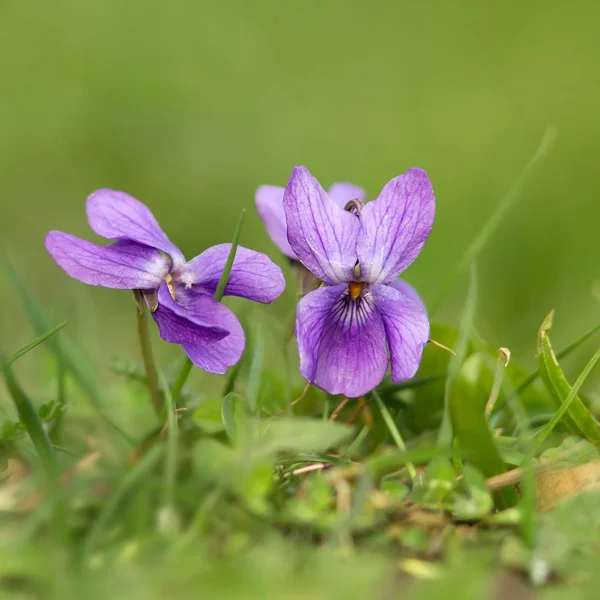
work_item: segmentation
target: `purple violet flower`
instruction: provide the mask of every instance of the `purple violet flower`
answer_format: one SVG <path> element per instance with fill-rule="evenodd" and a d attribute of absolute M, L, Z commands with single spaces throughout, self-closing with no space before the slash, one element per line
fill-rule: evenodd
<path fill-rule="evenodd" d="M 383 379 L 390 361 L 392 381 L 401 382 L 415 375 L 420 362 L 423 349 L 429 338 L 429 323 L 424 305 L 413 288 L 397 278 L 418 256 L 432 228 L 435 210 L 434 192 L 425 171 L 415 168 L 391 180 L 382 190 L 377 199 L 352 212 L 343 209 L 327 195 L 316 179 L 303 167 L 296 167 L 284 192 L 284 207 L 288 225 L 287 236 L 291 248 L 300 261 L 324 284 L 301 299 L 297 309 L 296 329 L 301 375 L 331 394 L 343 394 L 348 397 L 359 397 L 374 389 Z"/>
<path fill-rule="evenodd" d="M 119 289 L 140 290 L 164 340 L 181 345 L 194 364 L 206 371 L 222 374 L 240 359 L 245 346 L 244 332 L 237 318 L 228 308 L 216 301 L 213 297 L 232 245 L 221 244 L 210 248 L 188 262 L 178 248 L 169 240 L 148 208 L 136 199 L 122 192 L 104 189 L 96 192 L 88 198 L 86 208 L 90 228 L 99 235 L 115 242 L 107 246 L 100 246 L 66 233 L 51 231 L 46 235 L 45 245 L 54 260 L 68 275 L 87 284 Z M 263 303 L 270 303 L 284 291 L 285 283 L 282 271 L 267 256 L 240 246 L 237 250 L 225 293 Z"/>
<path fill-rule="evenodd" d="M 257 189 L 255 201 L 257 210 L 271 239 L 283 254 L 293 260 L 299 260 L 288 241 L 286 216 L 283 203 L 285 188 L 271 185 L 262 185 Z M 361 188 L 349 183 L 335 183 L 328 189 L 328 195 L 342 210 L 350 200 L 364 201 L 365 193 Z"/>

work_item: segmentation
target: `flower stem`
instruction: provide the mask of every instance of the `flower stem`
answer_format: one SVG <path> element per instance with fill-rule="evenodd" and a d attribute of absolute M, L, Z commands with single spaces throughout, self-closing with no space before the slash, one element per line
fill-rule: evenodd
<path fill-rule="evenodd" d="M 179 398 L 183 388 L 187 380 L 193 366 L 192 362 L 186 355 L 185 361 L 182 366 L 179 373 L 177 378 L 173 384 L 171 388 L 171 395 L 173 403 L 176 404 Z"/>
<path fill-rule="evenodd" d="M 154 360 L 149 332 L 147 317 L 147 313 L 143 298 L 136 294 L 136 306 L 138 332 L 146 376 L 147 384 L 151 399 L 154 409 L 159 416 L 162 416 L 164 411 L 164 405 L 159 385 L 157 372 Z"/>

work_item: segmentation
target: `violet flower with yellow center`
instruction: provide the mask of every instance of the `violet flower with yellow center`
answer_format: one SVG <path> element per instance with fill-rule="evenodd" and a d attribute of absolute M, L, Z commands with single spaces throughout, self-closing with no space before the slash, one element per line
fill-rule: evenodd
<path fill-rule="evenodd" d="M 397 277 L 416 259 L 432 228 L 435 211 L 433 188 L 424 170 L 412 169 L 386 183 L 377 199 L 362 205 L 352 202 L 346 211 L 333 201 L 305 167 L 295 167 L 285 191 L 284 198 L 288 242 L 297 258 L 323 285 L 302 298 L 298 305 L 295 329 L 303 377 L 330 393 L 356 397 L 366 394 L 382 381 L 390 363 L 392 380 L 397 383 L 410 378 L 416 373 L 424 347 L 429 338 L 429 323 L 424 305 L 413 288 Z"/>
<path fill-rule="evenodd" d="M 149 209 L 136 199 L 122 192 L 104 189 L 96 192 L 88 198 L 86 207 L 89 225 L 96 234 L 115 242 L 107 246 L 101 246 L 62 232 L 50 231 L 45 238 L 45 245 L 55 262 L 72 277 L 90 285 L 137 291 L 144 299 L 165 341 L 180 344 L 195 365 L 211 373 L 223 373 L 240 359 L 245 346 L 244 332 L 234 313 L 213 298 L 232 245 L 222 244 L 212 247 L 188 262 L 180 251 L 168 238 Z M 266 256 L 243 247 L 238 247 L 224 294 L 238 296 L 262 303 L 270 303 L 284 291 L 285 283 L 281 269 Z"/>

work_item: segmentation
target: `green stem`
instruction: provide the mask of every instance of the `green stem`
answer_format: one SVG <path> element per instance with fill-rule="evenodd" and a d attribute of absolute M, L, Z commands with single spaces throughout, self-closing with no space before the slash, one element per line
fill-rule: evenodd
<path fill-rule="evenodd" d="M 192 369 L 193 365 L 192 361 L 186 356 L 185 360 L 182 366 L 178 376 L 171 388 L 171 395 L 173 403 L 176 404 L 179 399 L 184 386 L 187 380 Z"/>
<path fill-rule="evenodd" d="M 162 416 L 164 412 L 164 405 L 158 379 L 157 371 L 154 360 L 148 326 L 147 313 L 143 300 L 136 293 L 137 307 L 137 318 L 138 332 L 148 387 L 154 409 L 159 416 Z"/>

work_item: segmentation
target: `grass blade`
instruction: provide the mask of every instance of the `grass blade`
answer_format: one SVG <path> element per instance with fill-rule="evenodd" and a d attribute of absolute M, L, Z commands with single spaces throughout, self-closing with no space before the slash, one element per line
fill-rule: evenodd
<path fill-rule="evenodd" d="M 50 481 L 55 481 L 58 475 L 58 466 L 55 454 L 50 439 L 39 418 L 38 415 L 31 402 L 19 385 L 15 378 L 9 363 L 0 354 L 0 365 L 2 365 L 8 390 L 13 400 L 21 421 L 25 428 L 39 456 L 42 465 L 47 476 Z"/>
<path fill-rule="evenodd" d="M 222 274 L 213 298 L 220 302 L 224 294 L 234 261 L 242 231 L 245 215 L 245 208 L 241 213 L 234 234 L 230 251 Z"/>
<path fill-rule="evenodd" d="M 443 301 L 454 286 L 461 275 L 475 259 L 495 232 L 497 228 L 517 199 L 527 179 L 539 164 L 546 158 L 553 146 L 557 135 L 557 129 L 550 126 L 545 132 L 537 149 L 518 178 L 467 248 L 454 269 L 450 271 L 443 281 L 439 294 L 430 307 L 430 314 L 431 318 L 438 311 Z"/>
<path fill-rule="evenodd" d="M 406 447 L 399 431 L 390 413 L 378 393 L 374 389 L 371 393 L 377 403 L 383 419 L 398 449 L 403 452 L 406 452 Z M 409 461 L 407 461 L 406 466 L 409 477 L 413 480 L 416 475 L 416 470 L 413 464 Z"/>
<path fill-rule="evenodd" d="M 222 300 L 229 278 L 232 269 L 240 239 L 245 215 L 245 208 L 241 213 L 235 230 L 230 251 L 225 264 L 223 272 L 220 278 L 213 297 L 219 302 Z M 187 380 L 192 369 L 193 363 L 187 357 L 171 389 L 171 395 L 175 404 L 178 401 L 182 390 Z"/>
<path fill-rule="evenodd" d="M 552 348 L 548 334 L 552 326 L 553 316 L 552 310 L 543 322 L 538 335 L 538 357 L 540 373 L 552 401 L 557 409 L 557 413 L 541 432 L 536 442 L 536 448 L 544 441 L 560 419 L 564 418 L 565 423 L 575 434 L 585 438 L 600 449 L 600 426 L 577 395 L 579 389 L 596 363 L 600 358 L 600 350 L 596 352 L 572 388 L 567 381 L 560 367 Z"/>
<path fill-rule="evenodd" d="M 41 335 L 31 342 L 14 353 L 8 358 L 7 363 L 9 365 L 13 364 L 17 360 L 32 350 L 47 339 L 56 333 L 65 326 L 67 322 L 64 321 Z M 0 371 L 1 373 L 4 367 L 0 366 Z"/>
<path fill-rule="evenodd" d="M 177 416 L 173 399 L 170 393 L 167 382 L 162 372 L 158 371 L 158 378 L 161 386 L 164 391 L 164 409 L 166 412 L 167 422 L 165 458 L 164 485 L 164 505 L 168 510 L 172 510 L 174 506 L 177 471 L 178 439 L 179 435 Z"/>

